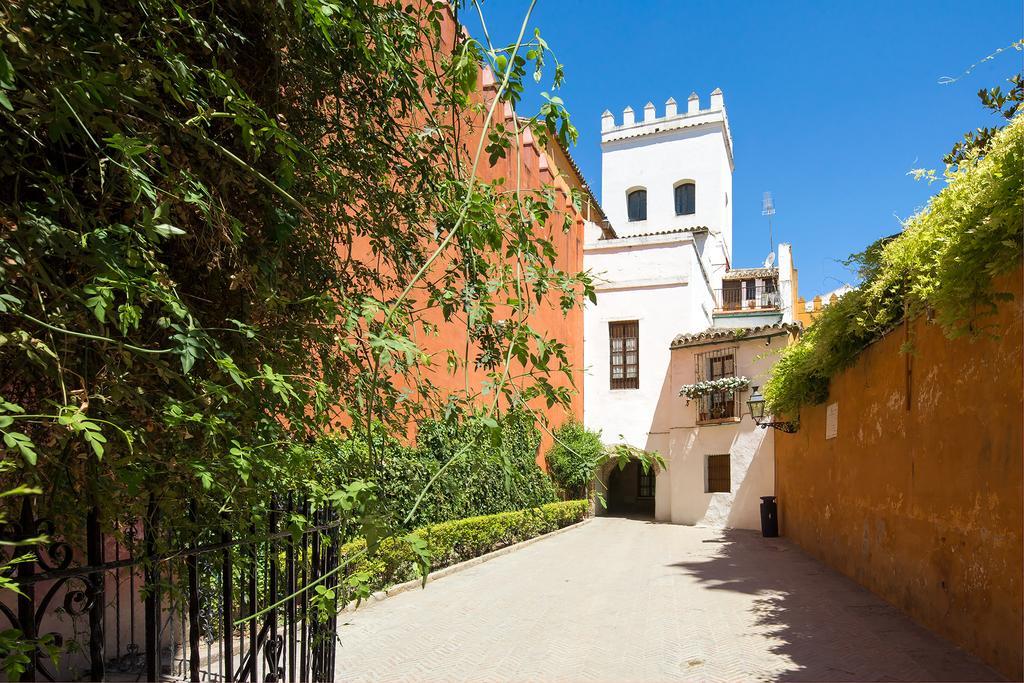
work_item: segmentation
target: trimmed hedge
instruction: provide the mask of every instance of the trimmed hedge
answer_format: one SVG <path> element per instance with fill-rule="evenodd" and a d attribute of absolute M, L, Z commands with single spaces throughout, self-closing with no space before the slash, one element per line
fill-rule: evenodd
<path fill-rule="evenodd" d="M 418 529 L 415 534 L 426 541 L 431 559 L 431 568 L 435 570 L 483 555 L 489 552 L 551 532 L 581 521 L 587 517 L 590 509 L 589 501 L 573 500 L 546 504 L 535 508 L 448 521 Z M 405 539 L 392 537 L 382 541 L 373 555 L 360 557 L 349 570 L 349 575 L 366 574 L 361 582 L 363 596 L 377 590 L 420 577 L 414 550 Z M 341 557 L 349 557 L 366 549 L 366 540 L 358 539 L 341 546 Z"/>

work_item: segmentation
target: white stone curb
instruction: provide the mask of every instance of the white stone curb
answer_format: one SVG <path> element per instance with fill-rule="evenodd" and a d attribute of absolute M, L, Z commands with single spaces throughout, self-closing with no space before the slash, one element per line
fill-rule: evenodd
<path fill-rule="evenodd" d="M 473 567 L 501 556 L 514 552 L 532 544 L 558 535 L 585 525 L 592 520 L 593 515 L 579 522 L 524 541 L 495 550 L 485 554 L 435 571 L 431 571 L 427 578 L 427 583 L 431 583 L 437 580 Z M 424 585 L 422 579 L 414 579 L 376 592 L 359 604 L 354 601 L 347 604 L 341 611 L 350 612 L 360 608 L 365 609 L 390 597 Z"/>

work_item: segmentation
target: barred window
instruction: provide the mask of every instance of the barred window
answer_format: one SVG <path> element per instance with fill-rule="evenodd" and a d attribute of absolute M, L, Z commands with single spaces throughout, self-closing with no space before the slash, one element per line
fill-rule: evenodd
<path fill-rule="evenodd" d="M 653 498 L 655 495 L 655 474 L 652 468 L 644 472 L 642 467 L 639 472 L 638 485 L 638 498 Z"/>
<path fill-rule="evenodd" d="M 697 382 L 736 376 L 736 355 L 739 347 L 730 347 L 697 354 L 695 358 L 695 377 Z M 739 392 L 725 391 L 716 391 L 697 398 L 697 422 L 701 423 L 732 418 L 737 418 L 741 415 Z"/>
<path fill-rule="evenodd" d="M 635 389 L 639 387 L 638 362 L 639 351 L 638 342 L 638 321 L 609 322 L 610 356 L 610 388 L 615 389 Z"/>
<path fill-rule="evenodd" d="M 731 463 L 731 459 L 729 454 L 716 454 L 707 456 L 707 473 L 706 492 L 711 493 L 716 492 L 731 493 L 731 475 L 730 471 Z"/>

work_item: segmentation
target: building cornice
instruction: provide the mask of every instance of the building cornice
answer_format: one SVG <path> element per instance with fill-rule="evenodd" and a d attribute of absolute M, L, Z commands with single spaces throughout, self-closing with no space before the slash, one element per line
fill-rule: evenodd
<path fill-rule="evenodd" d="M 594 285 L 597 292 L 604 292 L 635 289 L 664 288 L 667 287 L 686 286 L 689 280 L 685 277 L 669 277 L 667 278 L 653 278 L 626 280 L 598 283 Z"/>
<path fill-rule="evenodd" d="M 707 234 L 708 228 L 704 226 L 672 229 L 611 238 L 605 238 L 597 241 L 584 244 L 584 252 L 612 251 L 629 247 L 651 247 L 692 242 L 694 234 Z"/>

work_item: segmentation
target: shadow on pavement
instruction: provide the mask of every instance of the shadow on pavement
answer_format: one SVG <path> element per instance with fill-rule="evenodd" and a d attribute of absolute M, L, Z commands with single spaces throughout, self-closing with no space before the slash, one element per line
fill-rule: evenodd
<path fill-rule="evenodd" d="M 762 538 L 758 532 L 724 529 L 717 538 L 704 540 L 715 547 L 709 560 L 683 561 L 668 565 L 695 577 L 702 586 L 712 591 L 731 591 L 757 596 L 751 609 L 762 634 L 778 641 L 770 650 L 791 662 L 790 669 L 777 680 L 798 681 L 959 681 L 1004 680 L 976 658 L 959 649 L 920 626 L 889 603 L 802 552 L 786 540 Z"/>

